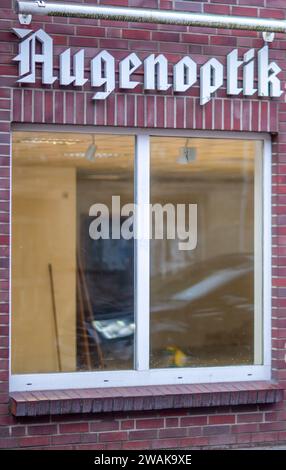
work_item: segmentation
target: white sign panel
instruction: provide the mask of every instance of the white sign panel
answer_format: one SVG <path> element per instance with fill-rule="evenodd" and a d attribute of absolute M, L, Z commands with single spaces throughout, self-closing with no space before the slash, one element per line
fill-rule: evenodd
<path fill-rule="evenodd" d="M 174 65 L 172 71 L 172 77 L 170 79 L 168 59 L 162 54 L 151 54 L 143 61 L 133 52 L 119 62 L 119 89 L 124 90 L 133 89 L 141 83 L 137 81 L 132 76 L 142 66 L 144 73 L 144 79 L 143 84 L 144 90 L 159 91 L 166 91 L 172 87 L 175 93 L 184 93 L 197 84 L 200 88 L 200 102 L 202 106 L 210 101 L 212 97 L 224 84 L 224 75 L 226 75 L 226 82 L 227 94 L 234 95 L 253 96 L 256 92 L 259 97 L 280 97 L 282 93 L 280 80 L 278 75 L 282 71 L 276 62 L 269 62 L 269 48 L 266 44 L 256 54 L 254 49 L 250 49 L 240 59 L 237 48 L 228 54 L 226 68 L 217 58 L 211 58 L 199 68 L 191 56 L 185 56 Z M 18 83 L 29 84 L 36 82 L 36 65 L 40 64 L 42 69 L 41 78 L 42 84 L 51 85 L 58 80 L 61 86 L 69 86 L 82 87 L 89 81 L 94 92 L 93 100 L 105 100 L 116 88 L 116 69 L 115 58 L 107 51 L 101 51 L 90 62 L 90 78 L 85 77 L 85 50 L 81 49 L 72 56 L 71 49 L 67 49 L 59 55 L 59 72 L 58 76 L 54 74 L 53 54 L 53 38 L 41 29 L 36 31 L 14 28 L 14 32 L 20 39 L 19 54 L 13 59 L 19 63 L 19 76 Z M 255 68 L 257 61 L 257 89 L 255 85 Z M 243 78 L 240 85 L 239 75 Z"/>

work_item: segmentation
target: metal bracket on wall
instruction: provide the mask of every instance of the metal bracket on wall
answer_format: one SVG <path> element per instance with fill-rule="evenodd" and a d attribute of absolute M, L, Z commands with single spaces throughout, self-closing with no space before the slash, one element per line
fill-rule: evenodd
<path fill-rule="evenodd" d="M 30 14 L 18 14 L 19 23 L 22 25 L 29 25 L 31 23 L 32 19 L 32 15 Z"/>
<path fill-rule="evenodd" d="M 18 14 L 18 17 L 20 24 L 27 25 L 28 25 L 31 23 L 32 19 L 32 14 Z M 46 7 L 46 2 L 43 0 L 39 0 L 35 2 L 36 6 L 44 8 Z"/>
<path fill-rule="evenodd" d="M 271 32 L 264 32 L 262 33 L 263 39 L 265 42 L 269 42 L 269 43 L 274 41 L 275 37 L 275 33 Z"/>

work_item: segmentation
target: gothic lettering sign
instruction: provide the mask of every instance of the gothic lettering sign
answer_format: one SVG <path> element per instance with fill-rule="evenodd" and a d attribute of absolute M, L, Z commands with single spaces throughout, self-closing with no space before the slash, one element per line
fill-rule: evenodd
<path fill-rule="evenodd" d="M 240 95 L 247 96 L 252 96 L 257 93 L 258 97 L 279 97 L 282 93 L 280 80 L 278 76 L 281 70 L 277 63 L 269 61 L 269 49 L 267 44 L 257 51 L 250 49 L 240 58 L 237 49 L 231 51 L 227 56 L 226 71 L 224 66 L 217 58 L 212 58 L 207 61 L 199 68 L 191 56 L 185 56 L 173 65 L 171 80 L 168 71 L 168 59 L 162 54 L 151 54 L 142 61 L 136 53 L 132 52 L 119 62 L 119 88 L 123 90 L 130 90 L 141 84 L 131 76 L 142 66 L 144 74 L 143 89 L 150 91 L 165 91 L 173 88 L 174 92 L 182 94 L 195 85 L 199 85 L 200 91 L 200 104 L 203 105 L 210 101 L 215 92 L 223 86 L 225 72 L 227 93 L 234 96 Z M 115 59 L 106 49 L 100 52 L 89 62 L 90 72 L 87 79 L 85 72 L 85 50 L 81 49 L 73 55 L 69 48 L 59 55 L 59 74 L 55 75 L 53 60 L 53 38 L 41 29 L 36 31 L 14 28 L 14 32 L 20 39 L 18 55 L 13 59 L 19 63 L 19 76 L 18 83 L 27 84 L 32 84 L 36 82 L 36 65 L 41 64 L 41 83 L 47 85 L 52 85 L 58 80 L 61 86 L 68 86 L 83 87 L 89 80 L 91 87 L 94 91 L 93 100 L 105 100 L 116 89 L 116 76 Z M 257 78 L 254 72 L 257 68 Z"/>

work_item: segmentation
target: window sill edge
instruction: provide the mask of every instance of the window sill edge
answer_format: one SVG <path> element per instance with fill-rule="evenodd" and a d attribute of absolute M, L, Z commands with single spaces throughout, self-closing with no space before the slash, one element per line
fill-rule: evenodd
<path fill-rule="evenodd" d="M 11 414 L 17 417 L 32 416 L 86 413 L 118 412 L 171 409 L 182 408 L 191 408 L 251 404 L 275 403 L 283 400 L 284 387 L 275 381 L 248 381 L 246 382 L 237 382 L 179 385 L 101 388 L 60 390 L 15 392 L 10 392 L 9 406 Z"/>

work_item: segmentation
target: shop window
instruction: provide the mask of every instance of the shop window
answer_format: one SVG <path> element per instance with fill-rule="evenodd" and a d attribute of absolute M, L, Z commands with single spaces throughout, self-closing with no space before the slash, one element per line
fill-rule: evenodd
<path fill-rule="evenodd" d="M 263 140 L 192 136 L 140 135 L 90 133 L 44 132 L 39 129 L 32 132 L 18 130 L 13 133 L 12 254 L 12 389 L 101 386 L 124 385 L 141 385 L 198 381 L 199 375 L 206 381 L 224 367 L 225 375 L 234 379 L 265 378 L 265 339 L 267 323 L 263 298 L 264 186 L 263 160 L 265 145 Z M 80 372 L 80 381 L 70 378 Z M 184 216 L 180 220 L 178 206 Z"/>
<path fill-rule="evenodd" d="M 134 318 L 133 282 L 134 272 L 133 240 L 91 239 L 89 231 L 92 218 L 88 215 L 95 202 L 105 203 L 110 213 L 103 213 L 101 217 L 108 217 L 106 225 L 111 229 L 110 218 L 121 215 L 111 211 L 112 194 L 119 196 L 122 204 L 133 203 L 133 170 L 134 138 L 127 136 L 115 136 L 79 134 L 14 133 L 13 173 L 13 224 L 12 301 L 13 305 L 12 324 L 12 373 L 35 373 L 60 372 L 105 369 L 119 370 L 133 368 Z"/>
<path fill-rule="evenodd" d="M 180 249 L 178 238 L 151 241 L 151 366 L 155 368 L 170 366 L 194 367 L 201 366 L 222 366 L 234 364 L 260 364 L 262 360 L 261 337 L 260 331 L 262 318 L 260 305 L 262 276 L 261 253 L 261 198 L 258 193 L 260 188 L 261 143 L 256 141 L 209 139 L 194 139 L 151 137 L 151 203 L 165 206 L 169 204 L 182 205 L 197 204 L 197 229 L 196 246 L 191 249 Z M 193 220 L 186 220 L 186 226 L 192 228 Z M 163 222 L 163 231 L 167 231 L 165 218 Z M 255 249 L 257 258 L 255 271 Z"/>

